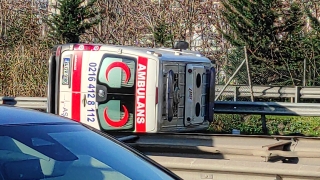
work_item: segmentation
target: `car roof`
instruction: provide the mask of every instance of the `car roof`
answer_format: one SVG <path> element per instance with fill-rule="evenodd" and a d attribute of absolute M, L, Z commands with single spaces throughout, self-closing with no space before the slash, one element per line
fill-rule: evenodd
<path fill-rule="evenodd" d="M 58 124 L 67 123 L 78 124 L 78 123 L 70 119 L 66 118 L 56 115 L 48 113 L 41 112 L 36 110 L 27 109 L 16 107 L 4 105 L 0 105 L 0 126 L 3 125 L 17 125 L 22 124 L 20 125 L 27 124 Z"/>

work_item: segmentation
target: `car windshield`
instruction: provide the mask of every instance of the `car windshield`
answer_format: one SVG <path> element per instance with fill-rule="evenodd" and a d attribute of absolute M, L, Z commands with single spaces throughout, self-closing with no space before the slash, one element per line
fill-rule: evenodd
<path fill-rule="evenodd" d="M 140 180 L 154 179 L 152 180 L 173 179 L 168 174 L 135 153 L 113 141 L 80 125 L 70 124 L 58 125 L 14 125 L 0 126 L 0 180 L 14 179 L 17 180 L 43 179 L 56 180 L 75 180 L 84 179 L 103 180 L 107 179 L 116 180 L 125 180 L 129 179 Z"/>

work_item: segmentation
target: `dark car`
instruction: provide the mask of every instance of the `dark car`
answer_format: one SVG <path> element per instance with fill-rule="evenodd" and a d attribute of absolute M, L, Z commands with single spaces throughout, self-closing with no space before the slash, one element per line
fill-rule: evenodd
<path fill-rule="evenodd" d="M 14 107 L 0 106 L 0 180 L 36 180 L 40 179 L 57 180 L 102 180 L 106 179 L 115 180 L 125 180 L 129 179 L 138 180 L 158 180 L 181 179 L 170 171 L 111 136 L 107 135 L 66 118 L 51 114 L 42 112 Z"/>

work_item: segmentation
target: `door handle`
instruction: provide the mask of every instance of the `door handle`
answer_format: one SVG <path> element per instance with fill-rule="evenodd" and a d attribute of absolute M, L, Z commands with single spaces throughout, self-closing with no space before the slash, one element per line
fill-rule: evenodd
<path fill-rule="evenodd" d="M 86 95 L 85 93 L 82 101 L 82 102 L 85 108 L 87 101 Z"/>

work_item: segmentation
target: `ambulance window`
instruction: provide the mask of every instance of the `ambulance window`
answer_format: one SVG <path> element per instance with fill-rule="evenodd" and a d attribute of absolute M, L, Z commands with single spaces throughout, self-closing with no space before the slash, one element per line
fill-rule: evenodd
<path fill-rule="evenodd" d="M 100 66 L 98 77 L 98 83 L 102 85 L 106 85 L 108 90 L 108 93 L 120 93 L 120 92 L 128 94 L 134 94 L 135 92 L 135 87 L 134 89 L 135 82 L 136 60 L 136 59 L 131 57 L 123 56 L 109 55 L 107 54 L 103 56 L 101 65 Z"/>
<path fill-rule="evenodd" d="M 101 127 L 105 130 L 122 129 L 133 130 L 134 124 L 134 98 L 129 95 L 128 97 L 124 97 L 120 98 L 115 97 L 115 98 L 110 100 L 105 103 L 101 104 L 99 104 L 98 109 L 98 114 Z"/>

